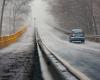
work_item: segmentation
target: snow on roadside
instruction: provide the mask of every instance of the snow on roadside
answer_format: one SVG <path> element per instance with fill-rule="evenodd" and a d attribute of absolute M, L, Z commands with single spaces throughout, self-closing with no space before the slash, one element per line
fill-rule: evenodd
<path fill-rule="evenodd" d="M 0 80 L 31 80 L 31 79 L 33 75 L 32 76 L 33 61 L 33 56 L 34 52 L 33 54 L 34 46 L 34 27 L 32 23 L 33 23 L 33 20 L 30 14 L 31 14 L 30 12 L 27 17 L 23 17 L 26 18 L 26 21 L 24 22 L 27 26 L 27 30 L 20 38 L 17 42 L 12 44 L 5 48 L 1 49 L 0 50 Z"/>
<path fill-rule="evenodd" d="M 27 51 L 29 48 L 30 50 L 30 48 L 33 44 L 33 40 L 34 30 L 34 26 L 29 26 L 26 33 L 15 43 L 5 48 L 0 50 L 0 55 L 2 53 L 11 52 L 16 53 L 17 51 L 17 53 L 24 50 Z"/>
<path fill-rule="evenodd" d="M 0 50 L 0 80 L 31 80 L 32 76 L 33 61 L 33 57 L 34 43 L 34 36 L 33 38 L 34 34 L 34 25 L 33 27 L 30 23 L 30 25 L 28 25 L 28 28 L 25 34 L 23 34 L 23 36 L 15 43 L 5 48 L 1 49 Z M 31 18 L 29 21 L 30 22 L 32 22 Z"/>

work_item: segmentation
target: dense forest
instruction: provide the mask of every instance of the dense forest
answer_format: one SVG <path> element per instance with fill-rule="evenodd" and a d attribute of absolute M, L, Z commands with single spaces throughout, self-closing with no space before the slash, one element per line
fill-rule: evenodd
<path fill-rule="evenodd" d="M 99 29 L 100 31 L 100 17 L 99 19 L 100 15 L 100 9 L 99 11 L 100 5 L 99 7 L 100 1 L 98 0 L 47 0 L 47 1 L 51 7 L 50 12 L 54 15 L 56 23 L 59 24 L 60 29 L 61 28 L 67 29 L 65 30 L 70 30 L 74 28 L 81 28 L 88 34 L 100 34 Z"/>
<path fill-rule="evenodd" d="M 58 24 L 57 25 L 57 27 L 61 28 L 67 31 L 69 31 L 74 28 L 81 28 L 86 32 L 84 33 L 91 34 L 100 34 L 100 8 L 99 10 L 100 6 L 100 0 L 44 0 L 47 1 L 50 6 L 50 9 L 48 10 L 53 16 L 55 20 L 54 23 Z M 2 15 L 2 11 L 3 1 L 5 1 L 4 11 L 3 15 L 3 19 L 1 20 L 0 21 L 2 21 L 2 25 L 0 25 L 1 26 L 0 28 L 0 32 L 1 34 L 1 29 L 2 27 L 2 32 L 5 36 L 5 34 L 9 34 L 15 32 L 18 27 L 18 26 L 22 25 L 25 21 L 28 14 L 30 10 L 29 6 L 25 4 L 32 0 L 3 0 L 1 1 L 0 2 L 0 15 Z M 5 32 L 5 27 L 9 29 L 10 27 L 10 31 Z"/>
<path fill-rule="evenodd" d="M 11 34 L 15 32 L 16 32 L 17 28 L 18 30 L 20 26 L 21 26 L 26 22 L 28 21 L 26 21 L 27 19 L 26 20 L 28 13 L 29 15 L 30 9 L 30 7 L 26 4 L 30 1 L 32 0 L 1 0 L 0 3 L 0 20 L 1 18 L 0 23 L 0 34 L 5 35 Z"/>

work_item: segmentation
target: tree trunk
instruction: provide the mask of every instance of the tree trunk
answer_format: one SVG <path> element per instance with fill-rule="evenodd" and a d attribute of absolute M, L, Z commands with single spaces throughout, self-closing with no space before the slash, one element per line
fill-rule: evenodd
<path fill-rule="evenodd" d="M 1 14 L 0 26 L 0 37 L 2 34 L 2 29 L 3 17 L 4 12 L 5 0 L 3 0 L 3 2 Z"/>

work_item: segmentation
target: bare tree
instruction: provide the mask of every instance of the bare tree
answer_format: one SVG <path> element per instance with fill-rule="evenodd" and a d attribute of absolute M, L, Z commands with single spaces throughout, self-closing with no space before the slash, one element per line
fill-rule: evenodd
<path fill-rule="evenodd" d="M 9 23 L 10 31 L 9 29 L 10 34 L 15 32 L 18 27 L 16 26 L 19 26 L 22 22 L 20 21 L 24 21 L 24 17 L 21 15 L 28 16 L 25 14 L 29 14 L 27 13 L 29 12 L 27 6 L 26 8 L 27 3 L 31 0 L 2 0 L 1 3 L 2 1 L 1 5 L 2 4 L 1 10 L 0 13 L 1 11 L 0 20 L 1 20 L 0 23 L 0 36 L 4 33 L 5 34 L 7 33 L 2 30 L 4 30 L 8 32 L 8 29 L 7 31 L 8 28 L 5 28 L 5 26 L 7 23 L 6 22 L 8 19 L 7 20 L 5 19 L 6 13 L 10 13 L 9 16 Z M 19 18 L 21 18 L 19 22 L 18 18 L 15 17 L 20 16 L 22 16 Z M 9 8 L 9 10 L 5 10 L 8 9 Z M 8 18 L 7 16 L 6 18 Z M 4 23 L 6 24 L 3 24 Z"/>
<path fill-rule="evenodd" d="M 95 36 L 96 34 L 97 36 L 98 32 L 97 27 L 94 14 L 93 7 L 93 0 L 89 0 L 91 1 L 91 7 L 92 11 L 91 9 L 92 17 L 92 23 L 94 24 L 92 24 Z"/>
<path fill-rule="evenodd" d="M 1 12 L 1 16 L 0 27 L 0 37 L 2 32 L 2 28 L 3 18 L 4 8 L 5 4 L 5 0 L 3 0 L 2 11 Z"/>
<path fill-rule="evenodd" d="M 96 35 L 98 35 L 97 25 L 95 20 L 95 16 L 93 16 L 93 21 L 94 33 Z"/>

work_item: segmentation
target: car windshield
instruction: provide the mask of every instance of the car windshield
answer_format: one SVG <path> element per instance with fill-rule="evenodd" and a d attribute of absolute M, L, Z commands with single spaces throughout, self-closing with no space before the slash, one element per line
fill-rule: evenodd
<path fill-rule="evenodd" d="M 84 34 L 82 30 L 80 29 L 73 29 L 72 32 L 73 36 L 84 36 Z"/>
<path fill-rule="evenodd" d="M 80 29 L 73 29 L 72 32 L 75 33 L 81 33 L 84 32 Z"/>

